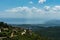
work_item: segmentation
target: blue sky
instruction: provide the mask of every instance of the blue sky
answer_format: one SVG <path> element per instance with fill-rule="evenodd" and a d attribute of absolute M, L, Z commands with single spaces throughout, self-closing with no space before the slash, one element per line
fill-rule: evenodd
<path fill-rule="evenodd" d="M 27 24 L 25 23 L 30 24 L 37 24 L 46 22 L 46 21 L 55 19 L 60 20 L 60 0 L 0 0 L 0 21 L 3 21 L 8 23 L 12 23 L 15 24 L 13 23 L 20 24 Z M 2 20 L 2 18 L 3 18 L 3 19 Z M 13 18 L 13 19 L 12 20 L 12 18 Z M 14 20 L 15 20 L 15 21 L 14 22 Z M 19 22 L 19 20 L 20 20 L 20 21 Z"/>
<path fill-rule="evenodd" d="M 25 6 L 30 7 L 39 7 L 39 9 L 41 5 L 41 7 L 46 6 L 48 6 L 46 5 L 51 6 L 60 5 L 60 0 L 46 0 L 44 3 L 44 1 L 41 3 L 39 3 L 39 0 L 0 0 L 0 10 L 4 10 L 12 8 Z M 31 1 L 32 3 L 33 4 L 30 3 Z M 43 4 L 42 5 L 42 3 L 43 3 Z"/>

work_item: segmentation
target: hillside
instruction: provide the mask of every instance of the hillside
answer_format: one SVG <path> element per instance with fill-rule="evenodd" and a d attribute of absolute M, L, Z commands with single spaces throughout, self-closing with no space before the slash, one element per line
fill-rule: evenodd
<path fill-rule="evenodd" d="M 39 34 L 35 34 L 33 31 L 32 33 L 32 30 L 19 27 L 14 27 L 10 25 L 6 24 L 8 23 L 0 22 L 0 40 L 40 40 L 40 36 L 37 35 Z"/>
<path fill-rule="evenodd" d="M 0 39 L 3 40 L 60 40 L 60 26 L 56 26 L 44 27 L 44 26 L 40 24 L 35 24 L 37 25 L 33 24 L 29 24 L 19 25 L 20 26 L 21 27 L 17 27 L 18 25 L 17 26 L 8 25 L 7 23 L 1 22 L 0 23 Z"/>

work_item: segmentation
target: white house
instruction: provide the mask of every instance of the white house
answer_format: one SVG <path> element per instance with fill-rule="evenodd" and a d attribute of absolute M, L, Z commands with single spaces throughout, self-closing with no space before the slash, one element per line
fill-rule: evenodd
<path fill-rule="evenodd" d="M 1 33 L 1 28 L 0 31 Z"/>
<path fill-rule="evenodd" d="M 26 30 L 25 30 L 20 34 L 23 35 L 26 33 Z"/>

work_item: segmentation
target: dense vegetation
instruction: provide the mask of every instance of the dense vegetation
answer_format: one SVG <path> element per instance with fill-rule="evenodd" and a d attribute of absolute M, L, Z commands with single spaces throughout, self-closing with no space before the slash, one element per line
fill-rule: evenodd
<path fill-rule="evenodd" d="M 29 24 L 26 24 L 26 25 L 19 25 L 20 27 L 17 27 L 17 26 L 14 27 L 14 26 L 8 25 L 7 23 L 4 23 L 4 22 L 0 22 L 0 29 L 1 29 L 1 32 L 0 32 L 0 37 L 5 37 L 5 38 L 0 38 L 0 39 L 2 39 L 2 40 L 60 40 L 60 26 L 51 26 L 51 27 L 44 27 L 39 25 L 29 25 Z M 21 35 L 21 34 L 23 31 L 26 30 L 26 33 L 24 35 Z M 25 29 L 31 27 L 30 29 Z M 7 28 L 7 30 L 3 30 Z M 12 34 L 14 35 L 11 37 Z M 24 28 L 23 27 L 24 27 Z M 31 30 L 30 29 L 31 29 Z"/>
<path fill-rule="evenodd" d="M 6 24 L 8 23 L 0 22 L 0 30 L 1 28 L 0 32 L 1 30 L 0 35 L 0 39 L 5 40 L 40 40 L 40 36 L 39 36 L 33 32 L 31 30 L 18 27 L 11 27 L 13 26 Z M 23 35 L 20 34 L 25 30 L 26 30 L 26 33 Z M 13 35 L 12 37 L 10 36 Z M 7 30 L 6 31 L 6 29 L 7 29 Z"/>

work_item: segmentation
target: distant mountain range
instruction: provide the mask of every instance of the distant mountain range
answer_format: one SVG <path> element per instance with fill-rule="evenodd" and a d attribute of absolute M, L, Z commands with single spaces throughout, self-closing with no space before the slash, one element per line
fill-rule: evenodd
<path fill-rule="evenodd" d="M 60 26 L 60 20 L 50 20 L 46 22 L 45 25 L 52 26 Z"/>
<path fill-rule="evenodd" d="M 0 18 L 0 21 L 5 22 L 9 24 L 19 24 L 17 25 L 22 24 L 28 24 L 28 23 L 37 25 L 44 26 L 60 26 L 60 20 L 56 19 L 58 20 L 55 19 L 49 20 L 46 19 L 46 21 L 39 19 L 31 19 L 19 18 Z M 43 21 L 45 23 L 40 22 Z"/>

